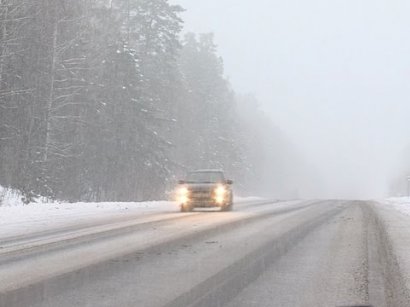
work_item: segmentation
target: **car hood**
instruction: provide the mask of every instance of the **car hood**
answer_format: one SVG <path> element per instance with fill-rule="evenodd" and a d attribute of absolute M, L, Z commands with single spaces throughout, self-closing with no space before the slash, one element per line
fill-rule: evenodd
<path fill-rule="evenodd" d="M 215 188 L 221 184 L 218 183 L 188 183 L 184 185 L 191 190 L 209 190 Z"/>

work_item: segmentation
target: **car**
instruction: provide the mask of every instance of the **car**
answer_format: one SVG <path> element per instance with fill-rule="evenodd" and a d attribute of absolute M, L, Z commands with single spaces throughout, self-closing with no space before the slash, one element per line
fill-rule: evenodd
<path fill-rule="evenodd" d="M 233 180 L 226 180 L 223 170 L 197 170 L 195 171 L 188 172 L 185 179 L 180 181 L 177 190 L 177 202 L 179 203 L 181 212 L 190 212 L 196 208 L 220 208 L 221 211 L 231 211 L 233 207 L 233 192 L 232 190 Z"/>

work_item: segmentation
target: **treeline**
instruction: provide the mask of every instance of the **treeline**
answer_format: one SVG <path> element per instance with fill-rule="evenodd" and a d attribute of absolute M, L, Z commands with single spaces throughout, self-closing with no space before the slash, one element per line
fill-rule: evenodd
<path fill-rule="evenodd" d="M 259 163 L 255 151 L 264 150 L 263 155 L 269 156 L 265 143 L 276 137 L 249 130 L 249 126 L 238 115 L 237 99 L 224 75 L 222 59 L 218 57 L 212 34 L 180 36 L 183 26 L 181 15 L 183 9 L 164 0 L 0 0 L 0 185 L 20 190 L 28 201 L 38 195 L 73 201 L 82 200 L 115 200 L 120 201 L 158 199 L 164 197 L 165 193 L 185 170 L 196 168 L 223 168 L 243 187 L 256 178 L 264 178 L 262 174 L 255 174 L 253 166 Z M 261 120 L 258 130 L 272 129 Z M 254 112 L 254 119 L 259 120 L 256 106 L 246 112 Z"/>

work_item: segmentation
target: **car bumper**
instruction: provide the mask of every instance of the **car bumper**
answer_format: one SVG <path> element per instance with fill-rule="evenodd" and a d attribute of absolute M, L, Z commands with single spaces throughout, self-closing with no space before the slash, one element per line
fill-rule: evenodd
<path fill-rule="evenodd" d="M 189 203 L 192 207 L 201 208 L 206 208 L 219 207 L 225 204 L 221 203 L 218 203 L 214 201 L 192 201 Z"/>
<path fill-rule="evenodd" d="M 181 203 L 181 205 L 185 206 L 189 206 L 195 208 L 208 208 L 221 207 L 227 205 L 227 201 L 221 202 L 217 202 L 216 200 L 212 199 L 190 199 L 189 201 L 185 203 Z"/>

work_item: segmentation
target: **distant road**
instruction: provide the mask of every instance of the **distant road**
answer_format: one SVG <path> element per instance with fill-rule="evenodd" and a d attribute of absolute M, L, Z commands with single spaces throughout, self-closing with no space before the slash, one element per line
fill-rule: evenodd
<path fill-rule="evenodd" d="M 387 216 L 375 203 L 359 201 L 312 201 L 279 202 L 269 201 L 256 201 L 237 204 L 233 212 L 198 211 L 192 213 L 156 212 L 131 218 L 117 218 L 110 222 L 91 223 L 0 239 L 0 307 L 29 306 L 176 306 L 313 306 L 410 306 L 410 302 L 405 281 L 407 275 L 400 268 L 381 214 Z"/>

